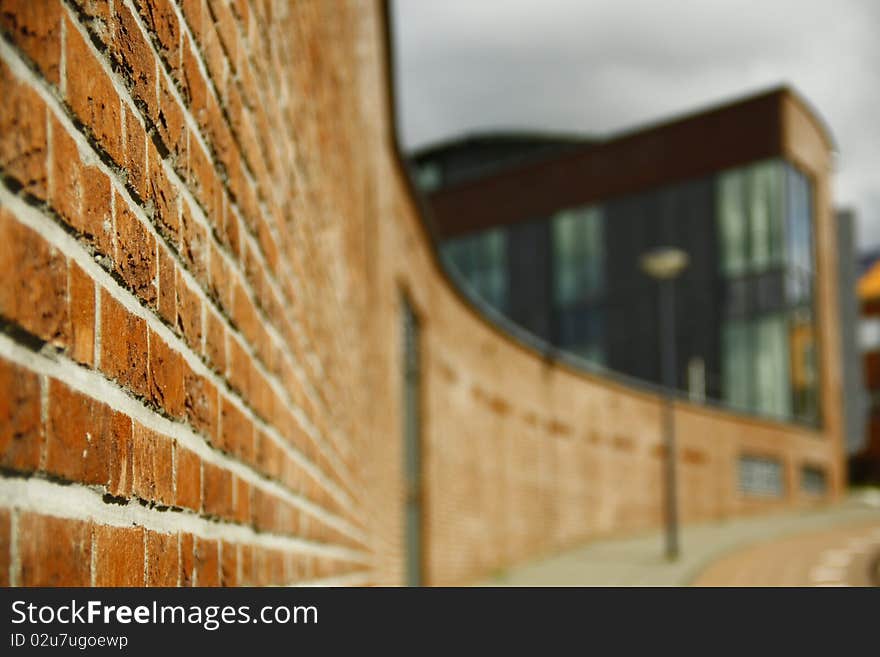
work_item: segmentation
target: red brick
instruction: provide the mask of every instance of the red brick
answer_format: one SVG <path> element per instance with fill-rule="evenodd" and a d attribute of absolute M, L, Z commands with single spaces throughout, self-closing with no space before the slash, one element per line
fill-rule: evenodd
<path fill-rule="evenodd" d="M 9 578 L 11 557 L 11 524 L 10 511 L 6 509 L 0 509 L 0 587 L 10 587 L 10 582 Z"/>
<path fill-rule="evenodd" d="M 181 216 L 181 254 L 189 270 L 202 286 L 207 286 L 207 261 L 208 247 L 207 242 L 208 236 L 205 228 L 195 220 L 187 205 L 183 204 Z"/>
<path fill-rule="evenodd" d="M 48 472 L 72 481 L 106 486 L 111 493 L 126 495 L 130 489 L 131 475 L 131 422 L 129 418 L 99 401 L 75 391 L 55 379 L 49 381 L 48 422 L 46 429 L 46 468 Z"/>
<path fill-rule="evenodd" d="M 95 166 L 85 166 L 81 160 L 75 142 L 56 119 L 52 116 L 52 168 L 50 196 L 52 206 L 68 224 L 83 236 L 85 240 L 101 254 L 113 255 L 112 237 L 111 194 L 110 179 Z"/>
<path fill-rule="evenodd" d="M 156 94 L 156 61 L 151 48 L 138 26 L 134 16 L 123 3 L 114 3 L 114 12 L 111 29 L 112 37 L 107 44 L 114 59 L 117 63 L 134 99 L 146 108 L 147 115 L 153 123 L 156 123 L 158 114 L 158 100 Z"/>
<path fill-rule="evenodd" d="M 127 182 L 141 201 L 147 200 L 148 188 L 147 137 L 144 128 L 130 109 L 126 107 L 124 113 L 126 126 L 125 139 L 126 160 L 125 164 L 126 168 Z"/>
<path fill-rule="evenodd" d="M 72 21 L 65 16 L 65 60 L 66 82 L 65 99 L 78 118 L 89 130 L 94 138 L 116 163 L 122 165 L 126 163 L 125 151 L 122 138 L 122 112 L 120 100 L 108 75 Z"/>
<path fill-rule="evenodd" d="M 160 317 L 168 324 L 172 326 L 176 325 L 177 314 L 176 283 L 176 265 L 170 253 L 164 246 L 160 245 L 158 249 L 158 269 L 159 285 L 158 308 Z"/>
<path fill-rule="evenodd" d="M 180 564 L 180 577 L 179 575 L 180 586 L 190 587 L 195 585 L 195 540 L 192 534 L 181 533 L 179 536 Z"/>
<path fill-rule="evenodd" d="M 210 279 L 208 291 L 209 297 L 219 304 L 222 309 L 228 313 L 231 311 L 231 289 L 229 275 L 225 260 L 219 251 L 213 246 L 211 247 L 210 268 Z"/>
<path fill-rule="evenodd" d="M 18 522 L 18 550 L 21 569 L 19 583 L 24 586 L 89 586 L 91 582 L 91 534 L 89 524 L 81 521 L 43 516 L 32 513 L 21 513 Z"/>
<path fill-rule="evenodd" d="M 219 230 L 222 226 L 223 198 L 223 190 L 218 179 L 217 173 L 209 158 L 195 141 L 191 138 L 188 153 L 187 176 L 186 181 L 193 194 L 204 210 L 210 224 L 215 230 Z"/>
<path fill-rule="evenodd" d="M 195 537 L 195 546 L 194 555 L 195 569 L 195 580 L 198 586 L 203 587 L 215 587 L 219 585 L 219 553 L 217 541 L 212 539 L 204 539 L 199 537 Z"/>
<path fill-rule="evenodd" d="M 239 558 L 241 577 L 239 584 L 242 586 L 256 586 L 254 568 L 254 549 L 251 545 L 239 544 Z"/>
<path fill-rule="evenodd" d="M 148 531 L 146 535 L 146 586 L 155 587 L 170 587 L 177 586 L 180 572 L 178 534 L 168 534 Z"/>
<path fill-rule="evenodd" d="M 176 449 L 176 506 L 190 509 L 197 512 L 201 510 L 201 461 L 197 455 L 191 451 L 178 445 Z"/>
<path fill-rule="evenodd" d="M 22 471 L 32 471 L 38 468 L 44 439 L 44 431 L 41 420 L 40 383 L 37 375 L 6 360 L 0 358 L 0 463 L 4 467 Z"/>
<path fill-rule="evenodd" d="M 155 238 L 129 208 L 122 196 L 116 195 L 115 208 L 116 249 L 115 260 L 120 275 L 130 291 L 154 309 L 156 305 L 156 285 L 157 267 Z"/>
<path fill-rule="evenodd" d="M 205 329 L 206 333 L 205 340 L 206 355 L 214 370 L 220 373 L 224 373 L 226 366 L 226 351 L 225 353 L 226 330 L 223 321 L 213 309 L 209 309 L 206 315 L 206 324 Z"/>
<path fill-rule="evenodd" d="M 184 375 L 184 389 L 186 417 L 193 427 L 213 443 L 216 439 L 217 422 L 218 412 L 217 390 L 213 383 L 185 368 Z"/>
<path fill-rule="evenodd" d="M 232 502 L 232 476 L 230 472 L 218 466 L 208 463 L 203 463 L 204 491 L 204 497 L 203 504 L 205 512 L 210 515 L 225 519 L 231 518 L 234 514 L 234 508 Z"/>
<path fill-rule="evenodd" d="M 176 277 L 177 317 L 176 324 L 178 329 L 185 339 L 188 345 L 197 353 L 201 353 L 202 328 L 201 324 L 202 312 L 202 303 L 195 290 L 190 288 L 179 270 L 177 270 Z"/>
<path fill-rule="evenodd" d="M 28 331 L 41 339 L 62 347 L 68 344 L 70 337 L 70 323 L 67 300 L 67 265 L 65 257 L 34 231 L 20 223 L 4 208 L 0 208 L 0 269 L 5 277 L 0 289 L 0 315 L 15 322 Z"/>
<path fill-rule="evenodd" d="M 250 498 L 251 494 L 251 487 L 248 482 L 238 477 L 234 477 L 234 484 L 235 489 L 234 502 L 234 519 L 241 524 L 249 524 L 251 521 Z"/>
<path fill-rule="evenodd" d="M 15 77 L 4 62 L 0 62 L 0 92 L 3 98 L 3 110 L 0 114 L 0 167 L 7 178 L 13 179 L 22 187 L 24 191 L 44 200 L 47 195 L 47 148 L 46 129 L 47 111 L 45 105 L 36 92 L 29 88 Z"/>
<path fill-rule="evenodd" d="M 133 478 L 132 487 L 133 493 L 142 499 L 170 506 L 175 504 L 172 447 L 172 440 L 135 422 L 133 433 Z"/>
<path fill-rule="evenodd" d="M 0 0 L 0 26 L 21 51 L 25 53 L 37 66 L 42 76 L 53 85 L 59 85 L 61 45 L 60 37 L 61 29 L 61 3 L 29 0 Z"/>
<path fill-rule="evenodd" d="M 163 59 L 174 67 L 179 58 L 179 45 L 181 29 L 171 0 L 136 0 L 135 3 L 147 29 L 158 44 L 158 50 Z"/>
<path fill-rule="evenodd" d="M 167 177 L 158 153 L 152 143 L 148 145 L 149 176 L 147 188 L 147 200 L 152 203 L 154 223 L 161 234 L 165 236 L 173 245 L 177 245 L 179 237 L 179 218 L 178 193 Z"/>
<path fill-rule="evenodd" d="M 95 316 L 95 287 L 92 280 L 74 261 L 69 262 L 68 281 L 71 329 L 70 348 L 72 358 L 77 361 L 90 366 L 94 364 Z"/>
<path fill-rule="evenodd" d="M 184 416 L 183 371 L 183 361 L 180 353 L 170 348 L 165 341 L 150 329 L 149 333 L 150 371 L 150 380 L 149 384 L 151 401 L 166 413 L 176 419 Z"/>
<path fill-rule="evenodd" d="M 147 383 L 147 328 L 144 320 L 129 312 L 104 289 L 101 289 L 101 368 L 111 378 L 141 397 L 146 397 L 148 392 Z"/>
<path fill-rule="evenodd" d="M 195 47 L 189 37 L 184 39 L 182 79 L 181 84 L 184 94 L 184 99 L 194 116 L 198 119 L 198 115 L 204 112 L 208 91 L 205 80 L 202 76 L 195 53 Z"/>
<path fill-rule="evenodd" d="M 232 454 L 248 463 L 254 461 L 254 427 L 252 423 L 241 410 L 230 401 L 227 397 L 223 396 L 221 404 L 221 411 L 220 434 L 217 447 Z"/>
<path fill-rule="evenodd" d="M 170 154 L 172 163 L 178 173 L 185 173 L 186 167 L 186 142 L 187 136 L 183 113 L 172 93 L 170 83 L 162 76 L 160 83 L 160 108 L 156 127 L 160 138 Z"/>
<path fill-rule="evenodd" d="M 220 547 L 220 585 L 230 587 L 239 586 L 238 575 L 238 562 L 237 545 L 226 542 L 221 542 Z"/>
<path fill-rule="evenodd" d="M 144 530 L 139 527 L 118 527 L 94 525 L 93 529 L 94 535 L 94 570 L 95 586 L 104 587 L 144 587 L 145 558 L 144 543 Z"/>

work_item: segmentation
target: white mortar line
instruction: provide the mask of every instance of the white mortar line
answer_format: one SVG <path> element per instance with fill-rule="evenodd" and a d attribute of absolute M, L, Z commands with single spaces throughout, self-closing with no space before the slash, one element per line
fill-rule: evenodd
<path fill-rule="evenodd" d="M 285 391 L 282 397 L 291 408 L 300 410 L 299 415 L 304 419 L 303 428 L 325 454 L 340 476 L 351 485 L 351 474 L 339 459 L 304 413 L 291 400 L 285 389 L 254 355 L 253 349 L 240 333 L 227 324 L 227 328 L 235 334 L 242 346 L 276 391 Z M 180 178 L 168 162 L 162 158 L 161 165 L 169 179 L 186 198 L 192 212 L 207 231 L 207 236 L 227 260 L 252 300 L 255 296 L 238 262 L 230 257 L 214 238 L 210 223 L 189 188 Z M 146 127 L 140 111 L 131 97 L 127 88 L 110 66 L 103 54 L 95 47 L 86 28 L 80 24 L 78 18 L 69 7 L 65 5 L 69 18 L 76 28 L 86 45 L 106 74 L 119 98 L 124 100 L 146 133 Z M 152 222 L 138 205 L 132 202 L 123 182 L 119 180 L 115 172 L 108 167 L 95 155 L 99 167 L 109 177 L 116 191 L 125 199 L 129 208 L 154 237 L 158 241 L 165 243 L 165 239 L 159 234 Z M 209 149 L 196 121 L 184 104 L 175 85 L 163 68 L 159 67 L 178 106 L 189 128 L 187 134 L 194 134 L 208 160 L 212 161 Z M 65 111 L 57 107 L 57 101 L 50 91 L 43 88 L 45 83 L 39 79 L 22 63 L 25 75 L 20 76 L 44 93 L 47 104 L 53 105 L 53 110 L 69 132 L 76 132 L 75 138 L 82 136 L 69 124 Z M 310 387 L 310 383 L 302 377 L 301 371 L 286 349 L 287 341 L 280 341 L 281 353 L 290 361 L 303 389 L 317 407 L 324 407 L 319 398 Z M 217 307 L 186 267 L 181 267 L 187 286 L 195 290 L 201 301 Z M 153 46 L 137 12 L 129 3 L 128 7 L 152 52 L 155 58 L 160 58 Z M 91 151 L 91 147 L 84 137 L 77 141 L 81 151 L 85 148 Z M 262 264 L 268 279 L 275 282 L 264 260 Z M 173 259 L 178 260 L 173 250 L 166 246 Z M 281 304 L 281 308 L 288 308 L 287 304 Z"/>
<path fill-rule="evenodd" d="M 15 509 L 10 509 L 10 538 L 9 536 L 10 545 L 9 583 L 11 587 L 15 587 L 19 585 L 20 562 L 19 545 L 18 537 L 19 533 L 18 528 L 18 511 Z"/>
<path fill-rule="evenodd" d="M 128 192 L 117 178 L 114 172 L 97 157 L 83 135 L 76 130 L 54 96 L 23 62 L 17 52 L 4 40 L 0 38 L 0 55 L 18 77 L 36 90 L 76 144 L 80 157 L 84 164 L 96 166 L 109 177 L 114 190 L 128 200 Z M 197 353 L 192 357 L 186 353 L 192 349 L 151 314 L 144 314 L 140 301 L 133 296 L 134 304 L 122 300 L 119 295 L 113 295 L 131 311 L 146 319 L 151 328 L 162 327 L 159 331 L 169 344 L 181 343 L 185 347 L 175 349 L 183 354 L 194 370 L 208 373 L 207 377 L 220 389 L 226 388 L 235 405 L 256 422 L 287 452 L 298 451 L 278 431 L 259 418 L 228 385 L 226 381 L 222 381 L 203 363 Z M 305 469 L 310 470 L 327 491 L 345 507 L 353 507 L 353 500 L 312 463 L 301 457 Z M 127 205 L 158 243 L 164 244 L 164 240 L 159 234 L 140 206 L 127 201 Z M 96 366 L 100 367 L 101 339 L 100 316 L 100 295 L 96 289 L 95 360 Z M 181 266 L 180 270 L 187 284 L 200 298 L 203 303 L 212 303 L 188 270 Z M 320 448 L 324 442 L 316 437 L 314 424 L 308 423 L 302 427 Z M 87 271 L 107 273 L 95 267 L 91 257 L 85 256 L 91 268 L 83 267 Z M 305 418 L 305 414 L 299 409 L 299 414 L 294 413 L 295 419 Z M 114 207 L 116 194 L 111 194 L 111 211 Z M 327 456 L 332 464 L 337 464 L 332 453 Z M 248 354 L 252 354 L 245 340 L 243 346 Z M 286 401 L 292 408 L 296 409 L 287 395 Z M 22 207 L 30 208 L 23 203 L 19 203 Z M 168 250 L 174 259 L 173 251 Z M 344 470 L 339 474 L 347 474 Z"/>
<path fill-rule="evenodd" d="M 17 196 L 10 193 L 4 186 L 0 184 L 0 203 L 8 207 L 19 222 L 31 228 L 66 256 L 81 267 L 95 283 L 96 294 L 101 287 L 130 313 L 143 319 L 149 327 L 162 337 L 169 346 L 180 354 L 190 366 L 194 373 L 210 381 L 220 392 L 225 387 L 224 382 L 209 368 L 163 323 L 144 307 L 132 293 L 120 287 L 105 270 L 93 261 L 78 242 L 51 219 L 43 215 L 41 211 L 25 203 Z M 318 480 L 329 493 L 338 499 L 345 492 L 340 490 L 336 496 L 332 494 L 337 491 L 335 484 L 327 480 L 324 474 L 298 450 L 285 439 L 276 428 L 259 419 L 233 392 L 228 391 L 226 396 L 239 410 L 264 431 L 293 461 Z M 355 510 L 345 495 L 344 507 L 349 510 Z M 100 327 L 100 314 L 94 323 Z"/>
<path fill-rule="evenodd" d="M 202 52 L 197 46 L 198 42 L 177 5 L 172 2 L 181 30 L 181 58 L 185 42 L 192 45 L 191 50 L 194 54 L 199 70 L 205 81 L 207 88 L 218 105 L 225 108 L 223 101 L 216 89 L 213 79 L 209 74 Z M 256 252 L 259 263 L 267 274 L 266 278 L 276 295 L 286 302 L 281 306 L 286 310 L 291 301 L 278 282 L 267 262 L 257 239 L 247 230 L 240 230 L 239 233 Z M 198 124 L 180 97 L 169 75 L 163 70 L 170 88 L 192 131 L 196 133 L 206 155 L 210 159 L 210 153 Z M 327 410 L 307 378 L 299 370 L 299 366 L 294 362 L 294 368 L 313 404 Z M 257 196 L 257 201 L 263 215 L 261 219 L 268 227 L 277 244 L 281 244 L 273 221 L 267 220 L 271 215 L 266 208 L 265 202 Z M 129 9 L 135 13 L 138 24 L 157 59 L 162 59 L 153 46 L 146 29 L 132 8 L 129 0 Z M 305 344 L 309 342 L 295 318 L 287 317 L 292 327 L 300 333 Z M 230 127 L 230 132 L 234 137 L 239 150 L 246 165 L 247 161 L 241 140 Z M 248 165 L 243 170 L 246 180 L 254 188 L 256 181 Z M 250 108 L 245 106 L 242 110 L 247 114 L 250 127 L 256 132 L 256 125 Z M 242 86 L 237 82 L 238 74 L 232 77 L 243 100 L 247 97 Z M 323 376 L 323 368 L 319 360 L 311 363 L 317 371 L 318 377 Z M 234 211 L 238 219 L 242 219 L 237 204 L 233 204 Z M 288 263 L 282 263 L 286 275 L 291 276 Z M 288 139 L 283 141 L 292 145 L 294 140 L 288 129 Z M 256 79 L 256 74 L 248 57 L 248 62 L 252 76 Z M 261 94 L 261 102 L 265 107 L 265 97 Z M 233 260 L 237 268 L 239 263 Z M 286 122 L 281 121 L 286 129 Z M 287 341 L 281 341 L 282 346 Z M 338 445 L 340 441 L 334 440 Z M 308 359 L 308 354 L 303 356 Z"/>
<path fill-rule="evenodd" d="M 283 499 L 299 509 L 356 540 L 363 540 L 363 533 L 343 519 L 291 491 L 275 481 L 262 478 L 256 471 L 238 461 L 226 456 L 210 447 L 201 436 L 184 424 L 175 422 L 154 413 L 126 393 L 116 384 L 68 360 L 36 353 L 20 345 L 6 335 L 0 334 L 0 355 L 40 375 L 53 377 L 86 396 L 106 404 L 136 420 L 145 427 L 176 441 L 196 454 L 202 459 L 236 475 L 273 496 Z"/>
<path fill-rule="evenodd" d="M 0 507 L 58 518 L 95 522 L 102 525 L 118 527 L 140 526 L 154 532 L 168 533 L 184 532 L 208 540 L 222 540 L 261 547 L 344 559 L 360 563 L 368 563 L 368 555 L 364 552 L 336 546 L 329 546 L 298 538 L 263 532 L 257 532 L 248 526 L 211 521 L 187 511 L 159 511 L 132 501 L 125 506 L 104 503 L 100 492 L 79 484 L 64 485 L 37 478 L 0 478 Z"/>

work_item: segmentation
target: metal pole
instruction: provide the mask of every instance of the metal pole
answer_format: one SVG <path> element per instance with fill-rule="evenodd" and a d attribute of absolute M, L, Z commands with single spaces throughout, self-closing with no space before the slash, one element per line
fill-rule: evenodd
<path fill-rule="evenodd" d="M 665 468 L 666 556 L 668 560 L 676 560 L 679 554 L 678 525 L 678 507 L 676 473 L 677 462 L 674 417 L 674 399 L 676 386 L 676 342 L 675 329 L 674 278 L 660 280 L 660 308 L 662 364 L 662 377 L 666 393 L 665 408 L 664 436 L 666 449 Z"/>

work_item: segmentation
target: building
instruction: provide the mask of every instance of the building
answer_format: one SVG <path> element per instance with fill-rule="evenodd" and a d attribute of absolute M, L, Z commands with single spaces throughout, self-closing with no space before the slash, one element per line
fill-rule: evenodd
<path fill-rule="evenodd" d="M 110 3 L 0 0 L 0 455 L 0 585 L 462 584 L 479 580 L 498 569 L 605 534 L 658 527 L 663 519 L 661 487 L 663 399 L 654 390 L 596 372 L 529 342 L 462 294 L 443 266 L 396 150 L 386 7 L 382 3 L 155 1 Z M 747 139 L 710 118 L 676 149 L 698 153 L 675 167 L 654 167 L 666 147 L 659 137 L 627 151 L 632 175 L 609 177 L 595 197 L 572 199 L 573 208 L 615 196 L 614 184 L 633 189 L 699 179 L 719 170 L 771 159 L 767 177 L 789 179 L 789 164 L 810 180 L 814 294 L 802 341 L 818 351 L 818 388 L 805 375 L 805 407 L 817 396 L 818 422 L 779 421 L 678 400 L 674 406 L 682 520 L 689 522 L 826 502 L 838 498 L 844 485 L 835 233 L 831 217 L 830 140 L 813 113 L 784 92 L 759 102 Z M 500 196 L 499 214 L 519 205 L 526 219 L 552 215 L 545 202 L 562 194 Z M 545 181 L 567 193 L 578 187 L 562 177 Z"/>
<path fill-rule="evenodd" d="M 863 439 L 850 453 L 850 477 L 856 483 L 880 483 L 880 265 L 873 256 L 873 262 L 866 266 L 858 281 L 859 312 L 861 320 L 859 342 L 863 369 L 864 385 L 867 391 L 866 418 Z"/>
<path fill-rule="evenodd" d="M 816 426 L 821 416 L 816 338 L 813 182 L 805 166 L 784 144 L 785 117 L 796 113 L 813 124 L 827 149 L 833 148 L 829 136 L 802 100 L 789 89 L 778 89 L 700 113 L 603 140 L 548 139 L 539 150 L 537 136 L 517 142 L 512 135 L 473 137 L 428 148 L 413 155 L 415 171 L 427 195 L 445 259 L 477 296 L 544 341 L 606 369 L 642 381 L 661 383 L 656 284 L 638 268 L 640 255 L 657 246 L 675 246 L 690 254 L 690 264 L 677 285 L 677 387 L 695 399 L 704 399 L 752 414 Z M 507 159 L 498 158 L 489 146 L 507 147 Z M 509 154 L 518 145 L 518 157 Z"/>

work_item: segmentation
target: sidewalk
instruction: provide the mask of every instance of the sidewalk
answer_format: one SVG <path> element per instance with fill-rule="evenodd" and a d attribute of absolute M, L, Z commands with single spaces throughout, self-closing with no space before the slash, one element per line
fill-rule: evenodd
<path fill-rule="evenodd" d="M 871 491 L 853 495 L 842 503 L 829 507 L 688 526 L 681 530 L 681 558 L 672 564 L 663 559 L 663 537 L 659 531 L 631 538 L 599 540 L 571 551 L 511 570 L 484 584 L 490 586 L 682 586 L 691 584 L 710 564 L 736 551 L 771 540 L 796 534 L 876 522 L 880 527 L 880 492 Z"/>

